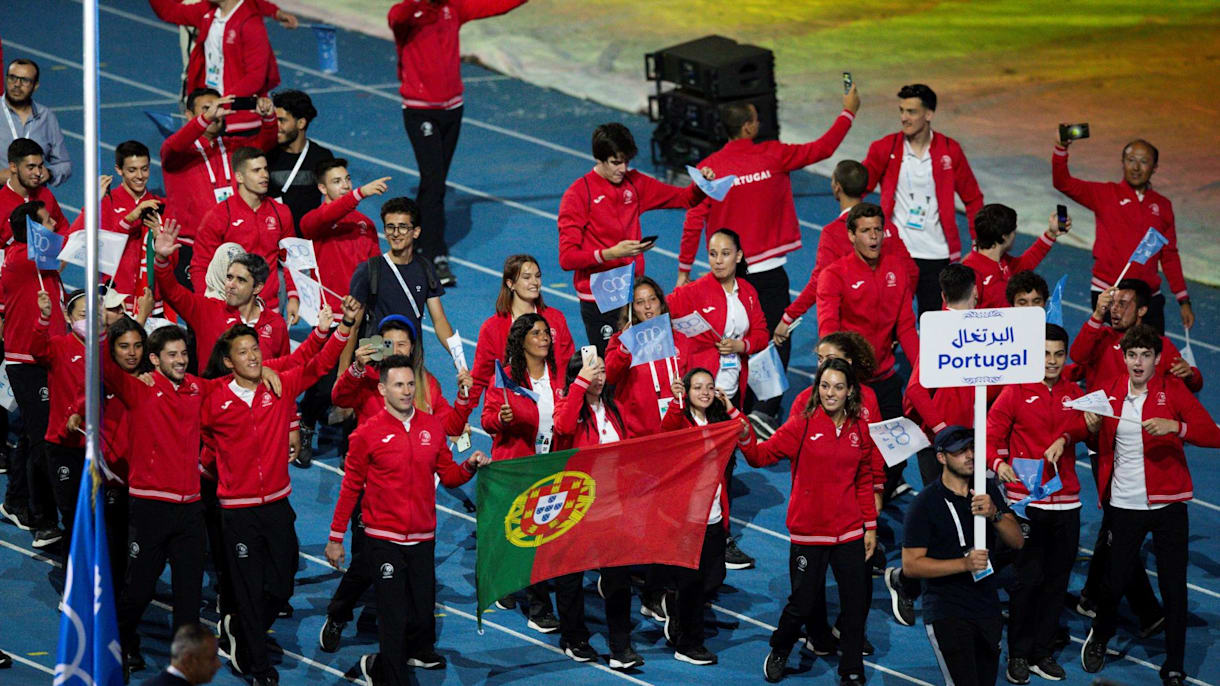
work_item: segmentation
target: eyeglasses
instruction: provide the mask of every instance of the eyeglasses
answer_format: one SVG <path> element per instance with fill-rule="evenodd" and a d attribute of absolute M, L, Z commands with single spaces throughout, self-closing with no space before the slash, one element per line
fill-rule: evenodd
<path fill-rule="evenodd" d="M 14 74 L 7 74 L 7 81 L 11 83 L 15 83 L 29 86 L 35 84 L 35 79 L 30 77 L 26 77 Z"/>
<path fill-rule="evenodd" d="M 386 224 L 384 227 L 384 231 L 387 236 L 392 234 L 407 233 L 418 227 L 412 224 Z"/>

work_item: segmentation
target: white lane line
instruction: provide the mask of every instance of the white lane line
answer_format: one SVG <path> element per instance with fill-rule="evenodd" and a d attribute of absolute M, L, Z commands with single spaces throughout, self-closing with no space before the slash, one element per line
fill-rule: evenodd
<path fill-rule="evenodd" d="M 1141 666 L 1154 670 L 1159 671 L 1159 667 L 1147 661 L 1128 655 L 1123 654 L 1122 659 L 1129 661 Z M 1197 686 L 1213 686 L 1212 684 L 1192 677 L 1186 677 L 1186 681 Z M 1083 645 L 1085 640 L 1074 636 L 1070 636 L 1071 640 L 1076 643 Z"/>
<path fill-rule="evenodd" d="M 54 675 L 54 670 L 51 668 L 26 658 L 10 650 L 3 651 L 13 659 L 13 661 L 38 670 L 50 675 Z"/>

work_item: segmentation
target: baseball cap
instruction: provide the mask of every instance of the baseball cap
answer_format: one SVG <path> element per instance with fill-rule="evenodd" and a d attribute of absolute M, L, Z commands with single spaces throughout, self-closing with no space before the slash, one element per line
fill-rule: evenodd
<path fill-rule="evenodd" d="M 972 429 L 959 425 L 950 425 L 938 432 L 934 439 L 934 447 L 937 452 L 956 453 L 973 444 L 974 433 Z"/>
<path fill-rule="evenodd" d="M 108 289 L 105 293 L 103 299 L 103 309 L 112 309 L 122 307 L 125 301 L 128 296 L 113 289 Z"/>

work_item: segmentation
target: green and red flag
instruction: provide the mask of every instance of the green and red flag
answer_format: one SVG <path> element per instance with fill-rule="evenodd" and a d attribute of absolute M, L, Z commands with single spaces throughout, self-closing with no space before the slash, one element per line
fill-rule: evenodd
<path fill-rule="evenodd" d="M 477 612 L 481 621 L 483 611 L 501 597 L 540 581 L 590 569 L 639 564 L 665 564 L 697 569 L 711 504 L 741 429 L 738 421 L 721 423 L 596 446 L 494 462 L 479 470 L 477 494 Z"/>

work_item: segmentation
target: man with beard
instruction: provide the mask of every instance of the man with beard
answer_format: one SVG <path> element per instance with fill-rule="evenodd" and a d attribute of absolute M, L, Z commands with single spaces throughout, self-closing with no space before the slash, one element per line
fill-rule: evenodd
<path fill-rule="evenodd" d="M 31 201 L 41 202 L 47 211 L 55 231 L 66 236 L 69 232 L 69 224 L 52 193 L 45 185 L 46 172 L 44 152 L 39 144 L 27 138 L 18 138 L 7 146 L 8 166 L 5 171 L 7 179 L 0 188 L 0 248 L 11 242 L 13 237 L 7 219 L 17 207 Z"/>
<path fill-rule="evenodd" d="M 50 109 L 36 105 L 32 98 L 39 85 L 40 70 L 36 63 L 27 59 L 17 59 L 10 64 L 6 76 L 4 91 L 4 101 L 0 108 L 0 116 L 4 121 L 0 128 L 0 149 L 4 149 L 18 138 L 28 138 L 38 143 L 43 150 L 47 176 L 45 183 L 57 187 L 68 179 L 71 173 L 71 163 L 57 118 Z M 0 170 L 0 181 L 6 180 L 8 175 L 6 171 Z"/>
<path fill-rule="evenodd" d="M 321 180 L 316 179 L 314 171 L 320 163 L 333 158 L 332 151 L 307 138 L 307 130 L 318 114 L 308 94 L 298 90 L 285 90 L 276 93 L 272 96 L 278 124 L 277 147 L 268 152 L 268 168 L 270 172 L 270 196 L 283 202 L 291 211 L 299 235 L 302 220 L 306 214 L 320 206 L 322 198 L 316 189 Z"/>

